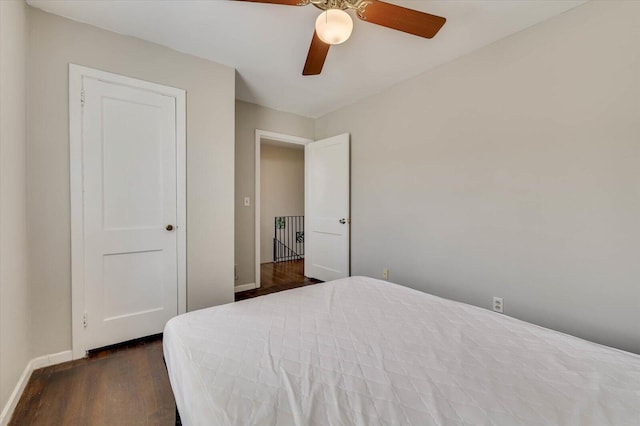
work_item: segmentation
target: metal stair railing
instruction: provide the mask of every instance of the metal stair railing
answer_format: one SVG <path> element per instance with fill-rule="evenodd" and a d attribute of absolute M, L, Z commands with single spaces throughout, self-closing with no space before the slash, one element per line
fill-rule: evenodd
<path fill-rule="evenodd" d="M 278 216 L 274 218 L 273 258 L 273 262 L 277 262 L 304 259 L 304 216 Z"/>

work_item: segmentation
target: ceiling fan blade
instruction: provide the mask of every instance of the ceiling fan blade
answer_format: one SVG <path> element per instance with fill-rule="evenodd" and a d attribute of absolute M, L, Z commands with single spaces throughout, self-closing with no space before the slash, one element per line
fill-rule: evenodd
<path fill-rule="evenodd" d="M 324 42 L 320 39 L 314 30 L 314 34 L 302 74 L 305 76 L 310 75 L 317 75 L 321 73 L 330 45 Z"/>
<path fill-rule="evenodd" d="M 277 4 L 281 5 L 302 6 L 308 4 L 308 1 L 300 0 L 235 0 L 238 1 L 254 2 L 261 3 Z"/>
<path fill-rule="evenodd" d="M 430 38 L 434 37 L 446 21 L 446 18 L 414 10 L 376 0 L 367 5 L 362 14 L 358 14 L 359 18 L 365 21 L 426 38 Z"/>

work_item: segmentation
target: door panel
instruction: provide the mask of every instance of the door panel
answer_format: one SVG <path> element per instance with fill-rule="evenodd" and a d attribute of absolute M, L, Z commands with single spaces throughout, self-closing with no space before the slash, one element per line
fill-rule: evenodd
<path fill-rule="evenodd" d="M 161 282 L 163 278 L 160 274 L 163 269 L 162 264 L 165 254 L 160 250 L 150 250 L 131 253 L 116 253 L 103 256 L 104 320 L 111 321 L 123 317 L 150 311 L 155 311 L 163 309 L 163 292 L 157 291 L 155 283 Z"/>
<path fill-rule="evenodd" d="M 86 330 L 86 348 L 91 349 L 162 332 L 166 321 L 177 314 L 177 233 L 166 229 L 169 224 L 175 225 L 177 217 L 176 108 L 174 98 L 141 89 L 84 78 L 85 104 L 82 111 L 83 182 L 84 190 L 85 302 L 87 323 Z"/>
<path fill-rule="evenodd" d="M 311 143 L 305 146 L 305 172 L 306 176 L 305 201 L 305 275 L 325 281 L 347 277 L 350 273 L 350 160 L 349 134 L 345 134 Z"/>
<path fill-rule="evenodd" d="M 132 103 L 117 99 L 105 98 L 103 102 L 103 164 L 104 226 L 106 230 L 125 229 L 134 229 L 144 227 L 160 227 L 163 222 L 163 183 L 162 145 L 163 141 L 162 132 L 162 110 L 151 106 Z"/>

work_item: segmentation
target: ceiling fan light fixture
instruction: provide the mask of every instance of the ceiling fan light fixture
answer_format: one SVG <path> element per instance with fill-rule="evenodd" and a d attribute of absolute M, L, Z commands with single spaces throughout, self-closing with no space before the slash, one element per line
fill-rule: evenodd
<path fill-rule="evenodd" d="M 346 41 L 351 35 L 353 28 L 353 21 L 350 15 L 345 11 L 338 9 L 328 9 L 320 14 L 316 21 L 315 27 L 318 37 L 324 42 L 328 44 L 340 44 Z"/>

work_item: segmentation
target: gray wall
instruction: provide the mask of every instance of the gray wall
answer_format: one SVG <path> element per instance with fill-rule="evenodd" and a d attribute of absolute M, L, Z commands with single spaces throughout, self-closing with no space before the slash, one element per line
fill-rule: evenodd
<path fill-rule="evenodd" d="M 25 75 L 27 40 L 26 6 L 22 0 L 0 1 L 0 410 L 2 410 L 30 359 L 30 315 L 27 266 L 27 233 L 26 210 L 27 205 L 26 158 L 26 80 Z"/>
<path fill-rule="evenodd" d="M 304 215 L 304 175 L 305 171 L 304 150 L 302 145 L 297 149 L 271 145 L 262 143 L 261 148 L 261 183 L 260 198 L 261 206 L 260 210 L 261 218 L 261 263 L 273 262 L 274 217 L 278 216 L 295 216 Z M 291 244 L 290 248 L 297 249 L 297 244 Z"/>
<path fill-rule="evenodd" d="M 235 71 L 231 68 L 187 55 L 138 39 L 120 35 L 29 8 L 28 97 L 29 130 L 28 135 L 28 216 L 30 252 L 30 275 L 34 356 L 66 350 L 71 348 L 70 226 L 69 197 L 68 64 L 72 63 L 184 89 L 187 93 L 187 275 L 187 303 L 190 310 L 233 301 L 233 256 L 234 238 L 232 225 L 234 218 L 234 149 Z"/>
<path fill-rule="evenodd" d="M 352 273 L 381 277 L 383 267 L 389 267 L 392 281 L 449 298 L 489 308 L 492 296 L 503 296 L 506 314 L 622 349 L 640 353 L 640 112 L 640 2 L 591 2 L 355 104 L 316 120 L 316 138 L 351 132 L 352 139 Z"/>
<path fill-rule="evenodd" d="M 236 101 L 236 130 L 235 212 L 235 262 L 237 266 L 237 276 L 236 285 L 255 283 L 255 133 L 256 129 L 313 139 L 314 131 L 314 123 L 313 119 L 264 107 L 241 101 Z M 243 199 L 246 195 L 251 197 L 251 207 L 243 207 Z"/>

